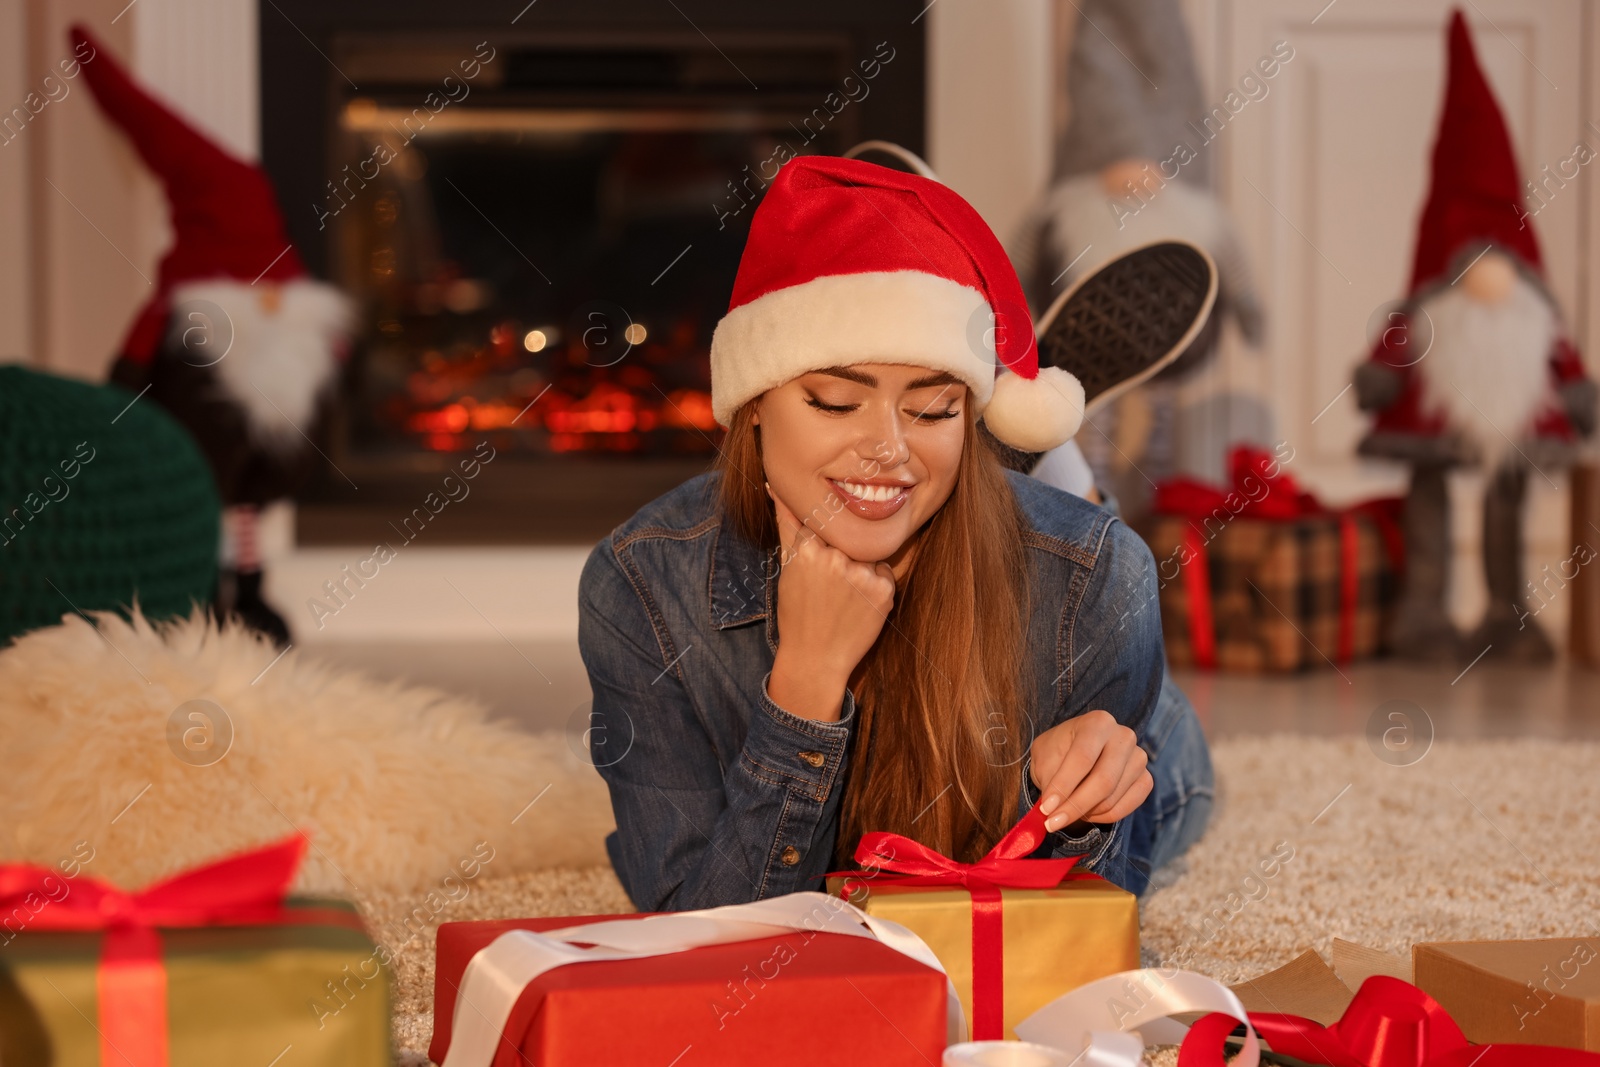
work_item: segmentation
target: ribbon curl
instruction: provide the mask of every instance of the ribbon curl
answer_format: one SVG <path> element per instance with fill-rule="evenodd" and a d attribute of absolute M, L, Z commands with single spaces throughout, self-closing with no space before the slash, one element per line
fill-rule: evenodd
<path fill-rule="evenodd" d="M 1389 976 L 1377 975 L 1367 978 L 1339 1020 L 1327 1027 L 1307 1018 L 1283 1013 L 1249 1013 L 1249 1022 L 1275 1052 L 1329 1067 L 1518 1067 L 1536 1063 L 1543 1067 L 1600 1067 L 1600 1054 L 1544 1045 L 1499 1044 L 1471 1045 L 1447 1011 L 1433 997 L 1410 983 Z M 1180 1051 L 1177 1067 L 1224 1067 L 1222 1040 L 1234 1027 L 1235 1020 L 1225 1015 L 1209 1015 L 1196 1022 Z"/>

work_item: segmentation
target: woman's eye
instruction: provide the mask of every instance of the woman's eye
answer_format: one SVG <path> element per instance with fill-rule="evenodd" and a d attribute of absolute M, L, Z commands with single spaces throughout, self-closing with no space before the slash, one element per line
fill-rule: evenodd
<path fill-rule="evenodd" d="M 932 423 L 946 420 L 959 416 L 960 410 L 951 408 L 941 412 L 919 411 L 908 412 L 919 422 Z"/>
<path fill-rule="evenodd" d="M 835 405 L 826 403 L 815 397 L 807 397 L 805 403 L 819 410 L 831 413 L 845 413 L 854 410 L 857 405 L 853 404 Z"/>

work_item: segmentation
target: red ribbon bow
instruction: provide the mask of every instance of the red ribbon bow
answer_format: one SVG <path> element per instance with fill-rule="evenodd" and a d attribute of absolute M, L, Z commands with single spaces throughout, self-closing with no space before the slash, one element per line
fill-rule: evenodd
<path fill-rule="evenodd" d="M 832 871 L 828 876 L 845 876 L 839 895 L 848 900 L 855 883 L 883 884 L 913 887 L 962 887 L 972 896 L 972 1040 L 997 1040 L 1003 1037 L 1003 913 L 1000 888 L 1051 888 L 1070 878 L 1100 878 L 1090 872 L 1070 872 L 1080 857 L 1026 859 L 1046 839 L 1045 818 L 1037 803 L 982 859 L 973 864 L 960 863 L 904 835 L 882 831 L 863 834 L 854 857 L 867 871 Z"/>
<path fill-rule="evenodd" d="M 1600 1054 L 1555 1047 L 1509 1044 L 1471 1046 L 1454 1020 L 1436 1000 L 1409 982 L 1378 974 L 1365 980 L 1338 1022 L 1326 1027 L 1308 1018 L 1282 1013 L 1249 1013 L 1249 1022 L 1277 1053 L 1329 1067 L 1521 1067 L 1535 1063 L 1545 1067 L 1600 1067 Z M 1191 1029 L 1180 1050 L 1177 1067 L 1224 1067 L 1223 1040 L 1238 1023 L 1231 1015 L 1213 1014 L 1201 1018 Z"/>
<path fill-rule="evenodd" d="M 1206 545 L 1232 518 L 1241 517 L 1262 521 L 1290 522 L 1307 518 L 1330 517 L 1338 519 L 1340 530 L 1340 607 L 1338 645 L 1333 660 L 1347 663 L 1354 655 L 1356 605 L 1359 593 L 1357 516 L 1364 515 L 1375 521 L 1396 571 L 1403 567 L 1403 539 L 1396 519 L 1401 501 L 1381 498 L 1343 509 L 1330 509 L 1286 473 L 1271 473 L 1281 466 L 1272 454 L 1254 446 L 1238 445 L 1229 452 L 1232 489 L 1222 489 L 1186 476 L 1166 480 L 1157 486 L 1152 506 L 1154 513 L 1179 516 L 1191 520 L 1184 532 L 1184 548 L 1188 558 L 1182 569 L 1187 594 L 1190 637 L 1196 664 L 1207 669 L 1216 667 L 1216 640 Z"/>
<path fill-rule="evenodd" d="M 44 931 L 104 931 L 97 985 L 101 1064 L 164 1067 L 168 1061 L 166 979 L 157 927 L 274 924 L 308 918 L 304 913 L 288 913 L 283 905 L 308 843 L 298 832 L 280 842 L 191 869 L 132 893 L 103 881 L 83 876 L 67 881 L 54 869 L 22 864 L 0 865 L 0 914 L 32 913 L 26 925 Z M 341 912 L 336 922 L 351 918 Z"/>

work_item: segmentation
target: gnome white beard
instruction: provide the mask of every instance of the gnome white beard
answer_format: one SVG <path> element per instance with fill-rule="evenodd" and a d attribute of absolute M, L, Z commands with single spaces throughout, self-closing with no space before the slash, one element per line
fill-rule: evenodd
<path fill-rule="evenodd" d="M 170 343 L 181 348 L 193 364 L 212 366 L 220 387 L 244 410 L 253 438 L 270 449 L 297 447 L 309 431 L 318 396 L 334 375 L 337 349 L 351 333 L 355 316 L 350 301 L 334 287 L 307 278 L 282 284 L 280 305 L 271 313 L 261 306 L 262 289 L 236 281 L 220 280 L 186 284 L 174 290 Z"/>
<path fill-rule="evenodd" d="M 1491 305 L 1476 301 L 1455 285 L 1423 300 L 1417 310 L 1431 321 L 1432 344 L 1416 366 L 1421 380 L 1423 410 L 1430 414 L 1443 414 L 1449 427 L 1478 445 L 1490 470 L 1497 468 L 1514 441 L 1524 438 L 1550 390 L 1548 360 L 1559 329 L 1556 312 L 1531 281 L 1519 276 L 1505 300 Z"/>
<path fill-rule="evenodd" d="M 1158 189 L 1146 191 L 1143 199 L 1108 197 L 1097 175 L 1086 174 L 1061 182 L 1049 194 L 1045 208 L 1050 224 L 1051 254 L 1059 264 L 1071 264 L 1070 280 L 1088 274 L 1129 251 L 1158 240 L 1177 239 L 1196 244 L 1221 261 L 1232 244 L 1231 223 L 1218 201 L 1209 193 L 1173 179 Z"/>

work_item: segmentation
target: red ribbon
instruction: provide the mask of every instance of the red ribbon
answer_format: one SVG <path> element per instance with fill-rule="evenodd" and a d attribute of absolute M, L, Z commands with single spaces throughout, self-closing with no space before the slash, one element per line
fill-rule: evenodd
<path fill-rule="evenodd" d="M 1403 541 L 1395 517 L 1400 501 L 1388 498 L 1369 501 L 1343 509 L 1330 509 L 1285 473 L 1269 474 L 1278 464 L 1272 453 L 1244 444 L 1230 450 L 1229 465 L 1233 489 L 1222 489 L 1186 476 L 1166 480 L 1156 487 L 1153 512 L 1190 519 L 1184 533 L 1184 547 L 1188 560 L 1183 568 L 1191 644 L 1196 665 L 1208 669 L 1216 667 L 1216 641 L 1206 544 L 1220 532 L 1221 525 L 1237 517 L 1286 523 L 1307 518 L 1336 518 L 1339 523 L 1340 551 L 1340 612 L 1335 662 L 1346 663 L 1354 657 L 1356 612 L 1359 590 L 1359 540 L 1356 516 L 1367 516 L 1376 523 L 1396 570 L 1403 564 Z M 1209 520 L 1218 526 L 1215 533 L 1203 531 L 1194 524 Z"/>
<path fill-rule="evenodd" d="M 1045 818 L 1037 803 L 981 860 L 971 864 L 958 862 L 904 835 L 882 831 L 863 834 L 854 857 L 868 871 L 831 871 L 828 877 L 841 875 L 847 878 L 839 894 L 849 900 L 853 884 L 888 884 L 912 887 L 962 887 L 972 896 L 972 1040 L 1000 1040 L 1003 1035 L 1003 913 L 1000 888 L 1051 888 L 1070 878 L 1100 878 L 1095 873 L 1070 871 L 1081 856 L 1026 859 L 1046 839 Z"/>
<path fill-rule="evenodd" d="M 332 909 L 285 909 L 284 903 L 308 842 L 298 833 L 277 843 L 200 866 L 133 893 L 106 882 L 84 876 L 67 881 L 54 869 L 21 864 L 0 865 L 0 915 L 22 908 L 34 913 L 27 924 L 41 931 L 104 931 L 97 981 L 101 1064 L 134 1067 L 166 1067 L 168 1061 L 166 979 L 158 927 L 197 927 L 219 925 L 267 925 L 312 921 L 346 924 L 358 922 L 353 915 Z"/>
<path fill-rule="evenodd" d="M 1600 1067 L 1600 1054 L 1556 1047 L 1509 1044 L 1472 1046 L 1443 1007 L 1416 986 L 1391 976 L 1376 975 L 1366 979 L 1339 1021 L 1327 1027 L 1305 1017 L 1276 1013 L 1249 1013 L 1249 1022 L 1274 1051 L 1310 1063 L 1341 1067 L 1524 1067 L 1535 1062 L 1543 1067 Z M 1214 1013 L 1201 1018 L 1191 1029 L 1180 1050 L 1177 1067 L 1225 1067 L 1223 1040 L 1238 1024 L 1231 1016 Z"/>

